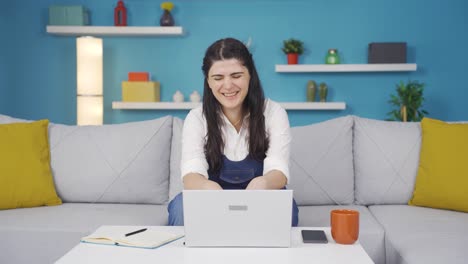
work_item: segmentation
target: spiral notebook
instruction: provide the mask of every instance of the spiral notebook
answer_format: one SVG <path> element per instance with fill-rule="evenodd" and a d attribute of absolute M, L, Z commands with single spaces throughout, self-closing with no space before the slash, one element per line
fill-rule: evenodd
<path fill-rule="evenodd" d="M 118 246 L 154 249 L 183 237 L 183 234 L 177 234 L 161 230 L 152 229 L 151 227 L 147 228 L 141 232 L 142 228 L 129 226 L 102 226 L 90 235 L 82 238 L 80 242 L 87 243 Z"/>

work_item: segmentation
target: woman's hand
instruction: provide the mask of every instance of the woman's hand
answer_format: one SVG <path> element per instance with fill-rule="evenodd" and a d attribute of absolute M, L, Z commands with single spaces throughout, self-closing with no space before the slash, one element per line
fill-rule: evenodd
<path fill-rule="evenodd" d="M 190 173 L 186 175 L 185 175 L 183 179 L 184 189 L 193 190 L 222 190 L 222 187 L 217 183 L 213 181 L 209 180 L 204 176 L 200 174 L 194 173 Z"/>
<path fill-rule="evenodd" d="M 210 180 L 206 180 L 206 182 L 202 185 L 202 189 L 205 190 L 223 190 L 221 186 L 216 182 Z"/>
<path fill-rule="evenodd" d="M 246 189 L 249 190 L 255 190 L 276 189 L 281 189 L 285 186 L 287 182 L 287 178 L 285 176 L 281 171 L 277 170 L 273 170 L 268 172 L 264 175 L 263 176 L 259 176 L 251 180 Z"/>
<path fill-rule="evenodd" d="M 268 186 L 267 181 L 265 177 L 266 176 L 258 176 L 250 181 L 250 182 L 246 188 L 246 190 L 264 190 L 269 188 L 267 188 Z"/>

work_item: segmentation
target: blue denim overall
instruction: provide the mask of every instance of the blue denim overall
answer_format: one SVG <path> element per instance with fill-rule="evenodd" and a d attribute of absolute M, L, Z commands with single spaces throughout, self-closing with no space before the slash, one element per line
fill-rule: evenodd
<path fill-rule="evenodd" d="M 232 161 L 223 155 L 223 166 L 219 174 L 209 174 L 209 179 L 216 182 L 224 189 L 246 189 L 247 186 L 253 178 L 263 175 L 263 161 L 258 161 L 248 156 L 244 160 L 238 161 Z M 184 225 L 183 218 L 183 214 L 182 193 L 180 193 L 168 204 L 169 221 L 168 225 L 177 225 L 182 226 Z M 292 226 L 297 226 L 298 222 L 298 208 L 296 203 L 293 198 Z"/>

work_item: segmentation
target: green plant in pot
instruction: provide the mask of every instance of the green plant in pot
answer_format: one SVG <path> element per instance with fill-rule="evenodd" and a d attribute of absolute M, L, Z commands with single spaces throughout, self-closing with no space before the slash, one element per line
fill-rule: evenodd
<path fill-rule="evenodd" d="M 304 50 L 303 42 L 299 40 L 292 38 L 283 41 L 283 46 L 282 50 L 287 56 L 288 60 L 288 64 L 297 64 L 299 55 L 303 54 Z"/>
<path fill-rule="evenodd" d="M 424 116 L 428 114 L 428 112 L 424 110 L 420 109 L 424 100 L 423 93 L 425 84 L 421 83 L 417 81 L 409 81 L 405 84 L 402 80 L 396 87 L 397 95 L 391 95 L 391 100 L 390 98 L 389 103 L 398 108 L 388 113 L 390 118 L 386 120 L 395 121 L 404 121 L 402 122 L 412 121 L 414 122 L 421 121 Z"/>

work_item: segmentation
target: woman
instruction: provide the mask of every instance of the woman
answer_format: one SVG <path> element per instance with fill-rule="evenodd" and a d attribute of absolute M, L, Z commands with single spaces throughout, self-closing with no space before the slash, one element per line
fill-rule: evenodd
<path fill-rule="evenodd" d="M 288 163 L 289 159 L 290 131 L 288 118 L 284 109 L 277 103 L 270 100 L 265 100 L 263 90 L 250 52 L 242 42 L 232 38 L 227 38 L 216 41 L 208 48 L 203 59 L 204 87 L 203 103 L 202 107 L 191 110 L 185 119 L 182 137 L 182 148 L 181 173 L 185 189 L 202 189 L 206 190 L 239 189 L 257 190 L 262 189 L 284 189 L 289 179 L 289 172 Z M 168 205 L 169 217 L 169 225 L 183 225 L 182 193 L 174 198 Z M 292 225 L 297 227 L 298 219 L 298 209 L 296 204 L 293 200 L 293 214 Z"/>

